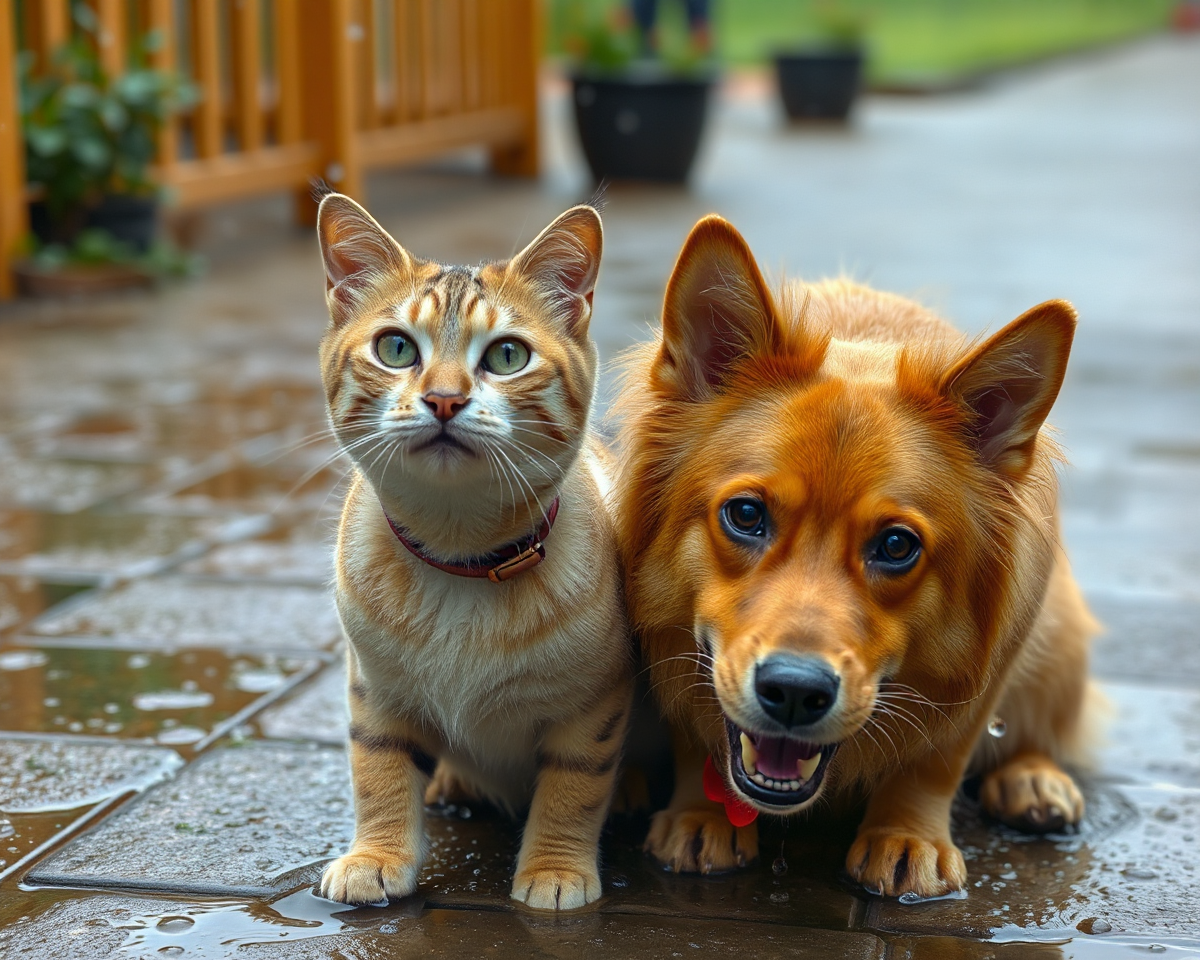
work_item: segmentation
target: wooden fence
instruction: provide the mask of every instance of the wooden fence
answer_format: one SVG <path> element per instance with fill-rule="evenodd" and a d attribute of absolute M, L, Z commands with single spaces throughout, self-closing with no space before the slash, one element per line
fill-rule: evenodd
<path fill-rule="evenodd" d="M 187 76 L 200 90 L 198 104 L 169 123 L 158 144 L 158 180 L 169 189 L 172 207 L 186 210 L 271 191 L 295 190 L 298 218 L 310 221 L 316 209 L 306 197 L 310 178 L 320 175 L 341 191 L 361 198 L 366 170 L 420 160 L 471 144 L 488 147 L 497 172 L 533 176 L 538 170 L 537 70 L 541 41 L 541 0 L 88 0 L 100 23 L 99 54 L 110 72 L 119 73 L 126 64 L 130 41 L 139 31 L 160 30 L 165 41 L 153 56 L 156 65 Z M 13 291 L 9 259 L 27 231 L 27 197 L 17 104 L 16 51 L 31 50 L 40 64 L 71 31 L 70 0 L 0 0 L 0 298 Z"/>

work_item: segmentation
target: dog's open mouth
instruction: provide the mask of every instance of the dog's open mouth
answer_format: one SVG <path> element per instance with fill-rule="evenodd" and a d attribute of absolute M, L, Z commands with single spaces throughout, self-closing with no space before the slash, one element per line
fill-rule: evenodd
<path fill-rule="evenodd" d="M 822 745 L 780 736 L 772 736 L 744 731 L 726 718 L 725 722 L 730 746 L 730 767 L 734 786 L 747 798 L 763 806 L 796 807 L 814 797 L 822 785 L 827 768 L 837 749 L 838 744 Z"/>

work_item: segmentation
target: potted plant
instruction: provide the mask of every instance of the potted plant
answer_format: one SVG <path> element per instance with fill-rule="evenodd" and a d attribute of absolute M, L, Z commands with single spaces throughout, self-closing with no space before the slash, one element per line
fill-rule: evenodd
<path fill-rule="evenodd" d="M 108 76 L 97 54 L 95 13 L 88 6 L 78 3 L 73 9 L 77 32 L 55 52 L 48 70 L 35 74 L 31 55 L 23 55 L 20 64 L 20 103 L 27 176 L 35 191 L 30 211 L 32 257 L 17 266 L 18 278 L 29 292 L 44 293 L 58 285 L 72 292 L 141 282 L 180 263 L 155 244 L 159 192 L 150 174 L 158 133 L 167 119 L 192 97 L 191 89 L 172 74 L 148 67 L 147 56 L 161 38 L 149 33 L 134 46 L 129 69 L 117 77 Z"/>
<path fill-rule="evenodd" d="M 648 37 L 638 30 L 622 7 L 611 8 L 604 16 L 584 15 L 576 4 L 574 23 L 565 44 L 573 59 L 572 80 L 574 110 L 580 142 L 595 180 L 624 179 L 684 182 L 688 177 L 700 144 L 714 72 L 703 51 L 691 39 L 664 38 L 661 52 L 652 48 Z"/>
<path fill-rule="evenodd" d="M 864 39 L 866 20 L 860 9 L 837 0 L 824 0 L 814 4 L 812 26 L 805 40 L 793 48 L 777 52 L 775 61 L 779 90 L 788 118 L 794 121 L 813 120 L 846 121 L 860 88 L 864 61 Z"/>

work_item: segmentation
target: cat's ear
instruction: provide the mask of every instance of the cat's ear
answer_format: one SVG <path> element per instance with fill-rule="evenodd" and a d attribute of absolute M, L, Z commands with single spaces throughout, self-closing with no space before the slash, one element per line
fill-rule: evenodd
<path fill-rule="evenodd" d="M 330 193 L 321 200 L 318 212 L 318 232 L 326 277 L 327 302 L 334 322 L 342 322 L 360 301 L 363 291 L 384 275 L 410 274 L 413 266 L 411 257 L 378 223 L 365 209 L 344 194 Z"/>
<path fill-rule="evenodd" d="M 1021 475 L 1029 468 L 1037 435 L 1056 398 L 1063 380 L 1076 325 L 1076 311 L 1067 301 L 1055 300 L 1038 305 L 1013 321 L 956 363 L 943 378 L 942 392 L 967 409 L 969 439 L 981 461 L 999 473 Z"/>
<path fill-rule="evenodd" d="M 773 298 L 745 239 L 725 219 L 712 214 L 699 221 L 686 239 L 669 281 L 664 298 L 662 344 L 651 374 L 661 387 L 687 399 L 703 400 L 719 387 L 742 357 L 779 348 L 781 337 Z"/>
<path fill-rule="evenodd" d="M 586 336 L 603 246 L 603 231 L 599 214 L 591 206 L 579 205 L 562 214 L 546 228 L 508 264 L 507 270 L 516 272 L 532 280 L 549 295 L 552 307 L 574 336 Z"/>

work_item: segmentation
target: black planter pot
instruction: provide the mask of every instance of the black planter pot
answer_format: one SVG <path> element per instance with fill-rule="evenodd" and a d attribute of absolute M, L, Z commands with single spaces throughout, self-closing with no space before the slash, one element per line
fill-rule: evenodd
<path fill-rule="evenodd" d="M 576 76 L 573 81 L 576 123 L 585 156 L 595 180 L 624 179 L 684 182 L 689 174 L 701 140 L 712 77 L 683 78 L 677 77 L 632 76 L 625 78 Z"/>
<path fill-rule="evenodd" d="M 156 198 L 127 195 L 106 195 L 98 204 L 63 221 L 52 221 L 45 201 L 30 203 L 30 223 L 33 234 L 43 244 L 55 243 L 70 244 L 82 229 L 102 229 L 137 252 L 144 253 L 150 248 L 156 234 L 158 202 Z"/>
<path fill-rule="evenodd" d="M 775 59 L 780 92 L 788 117 L 793 120 L 846 120 L 861 84 L 863 57 L 862 50 L 828 49 L 780 53 Z"/>

